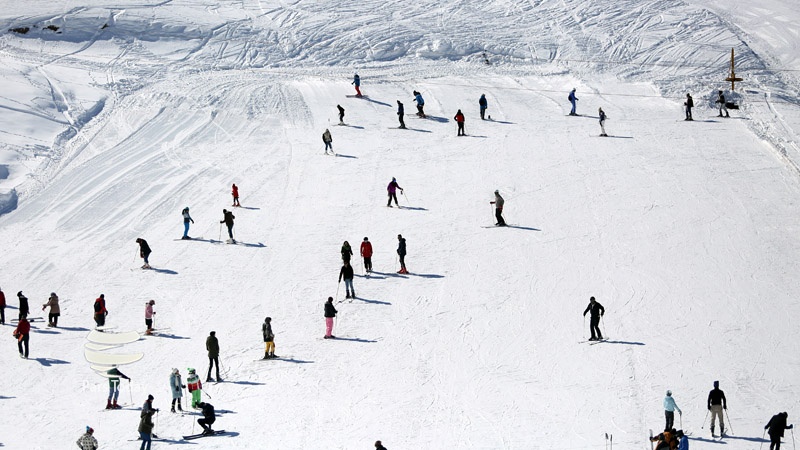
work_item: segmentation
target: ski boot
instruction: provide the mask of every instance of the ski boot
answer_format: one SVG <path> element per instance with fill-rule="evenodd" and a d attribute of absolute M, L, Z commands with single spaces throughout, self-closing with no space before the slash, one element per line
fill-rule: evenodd
<path fill-rule="evenodd" d="M 113 405 L 112 403 L 112 408 L 115 409 L 122 409 L 122 406 L 118 405 L 117 401 L 114 401 Z"/>
<path fill-rule="evenodd" d="M 172 413 L 176 413 L 176 409 L 174 404 L 173 404 L 170 411 Z"/>
<path fill-rule="evenodd" d="M 113 407 L 111 402 L 110 399 L 107 403 L 106 409 L 108 410 L 113 409 Z"/>

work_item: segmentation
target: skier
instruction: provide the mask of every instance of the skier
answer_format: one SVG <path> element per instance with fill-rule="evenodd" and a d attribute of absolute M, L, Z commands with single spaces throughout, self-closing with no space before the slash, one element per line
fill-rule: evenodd
<path fill-rule="evenodd" d="M 234 239 L 232 229 L 233 229 L 235 216 L 229 211 L 223 208 L 224 219 L 219 222 L 221 223 L 225 223 L 228 231 L 229 237 L 230 238 L 229 243 L 237 243 Z"/>
<path fill-rule="evenodd" d="M 194 368 L 187 368 L 188 373 L 187 382 L 187 387 L 188 391 L 192 396 L 191 408 L 196 408 L 200 400 L 201 402 L 202 385 L 201 381 Z"/>
<path fill-rule="evenodd" d="M 602 334 L 599 328 L 600 319 L 604 314 L 604 307 L 591 296 L 589 304 L 582 315 L 585 317 L 586 313 L 590 311 L 590 328 L 591 336 L 589 341 L 603 340 Z"/>
<path fill-rule="evenodd" d="M 351 247 L 348 241 L 344 241 L 340 251 L 341 253 L 342 261 L 345 262 L 349 263 L 353 254 Z"/>
<path fill-rule="evenodd" d="M 394 199 L 395 205 L 399 207 L 399 205 L 396 194 L 396 190 L 399 189 L 403 193 L 403 188 L 399 186 L 394 177 L 393 176 L 392 180 L 387 187 L 388 197 L 389 197 L 387 205 L 388 207 L 392 207 L 391 206 L 392 199 Z"/>
<path fill-rule="evenodd" d="M 355 294 L 353 286 L 353 279 L 354 275 L 353 268 L 350 266 L 349 261 L 344 261 L 342 268 L 340 269 L 339 280 L 340 284 L 343 278 L 345 282 L 346 292 L 346 298 L 355 298 Z"/>
<path fill-rule="evenodd" d="M 17 326 L 13 332 L 13 336 L 17 339 L 18 343 L 18 347 L 19 353 L 21 358 L 27 359 L 29 354 L 29 337 L 31 328 L 26 316 L 23 316 L 19 318 Z M 24 345 L 24 351 L 22 350 Z"/>
<path fill-rule="evenodd" d="M 719 104 L 719 113 L 718 117 L 723 117 L 723 110 L 725 114 L 724 117 L 728 118 L 730 117 L 727 109 L 726 102 L 725 98 L 723 94 L 722 90 L 718 91 L 718 99 L 714 102 Z"/>
<path fill-rule="evenodd" d="M 485 112 L 488 106 L 488 103 L 486 99 L 485 94 L 481 94 L 479 101 L 480 112 L 481 120 L 485 120 Z"/>
<path fill-rule="evenodd" d="M 95 300 L 94 305 L 94 319 L 96 323 L 97 327 L 103 327 L 105 324 L 105 319 L 108 314 L 108 310 L 106 309 L 106 305 L 105 301 L 104 294 L 100 294 L 100 296 Z"/>
<path fill-rule="evenodd" d="M 23 295 L 22 291 L 18 291 L 17 295 L 19 302 L 18 318 L 20 319 L 28 316 L 29 312 L 29 307 L 28 298 Z"/>
<path fill-rule="evenodd" d="M 239 202 L 239 195 L 238 188 L 235 183 L 233 184 L 232 185 L 232 190 L 233 202 L 232 206 L 235 207 L 239 207 L 241 206 Z"/>
<path fill-rule="evenodd" d="M 569 115 L 573 116 L 577 116 L 576 109 L 576 103 L 579 99 L 577 98 L 575 94 L 576 90 L 577 89 L 573 88 L 570 93 L 568 97 L 568 99 L 570 102 L 572 106 Z"/>
<path fill-rule="evenodd" d="M 6 302 L 5 295 L 0 287 L 0 324 L 5 324 L 5 314 Z"/>
<path fill-rule="evenodd" d="M 42 310 L 44 311 L 49 305 L 50 311 L 48 315 L 48 327 L 57 327 L 58 318 L 60 315 L 59 299 L 56 293 L 52 292 L 47 302 L 43 305 Z"/>
<path fill-rule="evenodd" d="M 336 338 L 332 334 L 333 327 L 334 323 L 334 319 L 338 311 L 335 308 L 333 304 L 333 297 L 328 297 L 327 301 L 324 306 L 324 315 L 326 323 L 326 333 L 324 337 L 326 339 Z"/>
<path fill-rule="evenodd" d="M 207 376 L 207 382 L 215 381 L 211 377 L 212 367 L 216 367 L 216 381 L 220 382 L 224 381 L 220 378 L 219 369 L 219 345 L 218 340 L 215 335 L 215 331 L 211 331 L 206 341 L 206 346 L 208 353 L 209 362 L 209 366 Z"/>
<path fill-rule="evenodd" d="M 149 264 L 149 256 L 152 252 L 146 240 L 137 237 L 136 241 L 140 248 L 140 255 L 144 260 L 145 264 L 140 268 L 145 269 L 150 269 L 151 267 Z"/>
<path fill-rule="evenodd" d="M 356 93 L 356 97 L 362 97 L 362 95 L 360 89 L 360 78 L 357 72 L 354 76 L 353 81 L 351 82 L 355 87 Z"/>
<path fill-rule="evenodd" d="M 398 244 L 397 253 L 399 257 L 399 260 L 401 267 L 398 273 L 403 274 L 407 274 L 408 272 L 406 268 L 404 259 L 406 255 L 406 242 L 405 238 L 403 238 L 401 234 L 398 234 Z"/>
<path fill-rule="evenodd" d="M 184 225 L 184 233 L 182 237 L 182 239 L 192 239 L 188 236 L 188 232 L 190 227 L 190 222 L 194 224 L 194 220 L 191 217 L 189 211 L 189 207 L 185 207 L 182 212 L 183 219 Z"/>
<path fill-rule="evenodd" d="M 400 125 L 399 128 L 402 129 L 406 129 L 406 127 L 404 121 L 404 105 L 398 100 L 397 99 L 398 110 L 397 108 L 397 113 Z"/>
<path fill-rule="evenodd" d="M 94 431 L 92 427 L 86 426 L 86 431 L 76 442 L 77 446 L 82 450 L 96 450 L 99 445 L 97 440 L 93 436 Z"/>
<path fill-rule="evenodd" d="M 214 433 L 210 426 L 215 422 L 215 411 L 214 406 L 210 404 L 205 402 L 201 402 L 197 404 L 202 410 L 203 417 L 197 421 L 203 429 L 203 435 L 210 435 Z"/>
<path fill-rule="evenodd" d="M 651 437 L 650 440 L 652 442 L 658 442 L 655 447 L 655 450 L 674 450 L 677 446 L 677 442 L 671 430 L 667 430 L 655 437 Z"/>
<path fill-rule="evenodd" d="M 360 254 L 363 258 L 365 271 L 368 273 L 372 273 L 372 264 L 371 259 L 373 252 L 372 246 L 367 237 L 364 237 L 363 241 L 360 247 Z"/>
<path fill-rule="evenodd" d="M 106 372 L 108 376 L 109 386 L 109 394 L 106 409 L 122 409 L 118 404 L 119 386 L 121 382 L 120 377 L 130 381 L 130 378 L 118 370 L 117 366 L 115 365 Z"/>
<path fill-rule="evenodd" d="M 186 385 L 182 384 L 182 378 L 178 368 L 173 368 L 170 377 L 170 385 L 172 396 L 171 412 L 174 413 L 176 412 L 176 402 L 177 404 L 177 410 L 183 412 L 181 402 L 183 389 L 186 388 Z"/>
<path fill-rule="evenodd" d="M 339 124 L 342 125 L 344 124 L 343 119 L 345 114 L 345 110 L 342 106 L 337 104 L 337 108 L 339 112 Z"/>
<path fill-rule="evenodd" d="M 694 105 L 693 100 L 690 94 L 688 92 L 686 95 L 686 101 L 684 102 L 686 118 L 684 119 L 687 121 L 693 121 L 692 114 L 692 109 Z"/>
<path fill-rule="evenodd" d="M 716 418 L 719 418 L 720 426 L 720 436 L 724 435 L 724 428 L 723 410 L 727 410 L 727 402 L 723 391 L 719 389 L 719 381 L 714 381 L 713 385 L 714 389 L 709 392 L 707 403 L 708 410 L 711 412 L 711 422 L 710 427 L 712 435 L 714 437 L 715 423 Z"/>
<path fill-rule="evenodd" d="M 603 108 L 599 108 L 598 112 L 599 116 L 599 123 L 601 127 L 601 132 L 600 136 L 602 137 L 606 137 L 608 136 L 606 133 L 604 126 L 605 121 L 607 117 L 605 113 L 602 109 Z"/>
<path fill-rule="evenodd" d="M 376 450 L 388 450 L 381 444 L 383 443 L 379 440 L 375 442 L 375 446 Z"/>
<path fill-rule="evenodd" d="M 455 122 L 456 121 L 458 129 L 457 130 L 457 136 L 463 136 L 465 135 L 464 126 L 465 118 L 461 110 L 459 109 L 454 117 Z"/>
<path fill-rule="evenodd" d="M 503 197 L 499 194 L 499 190 L 494 190 L 495 200 L 489 203 L 495 205 L 495 216 L 497 221 L 496 226 L 507 226 L 502 216 L 503 209 L 504 205 L 504 201 Z"/>
<path fill-rule="evenodd" d="M 275 337 L 271 327 L 271 317 L 266 317 L 264 322 L 262 325 L 262 332 L 265 344 L 265 355 L 263 359 L 275 358 L 277 357 L 274 353 L 275 349 L 274 338 Z"/>
<path fill-rule="evenodd" d="M 145 335 L 151 335 L 153 330 L 153 317 L 155 313 L 153 310 L 153 306 L 155 305 L 155 300 L 151 300 L 146 303 L 145 310 L 145 322 L 147 327 Z"/>
<path fill-rule="evenodd" d="M 788 412 L 782 412 L 773 416 L 765 427 L 765 430 L 769 430 L 768 433 L 771 439 L 770 450 L 780 450 L 781 440 L 784 434 L 784 429 L 793 429 L 793 425 L 788 425 L 786 424 L 788 416 Z"/>
<path fill-rule="evenodd" d="M 674 412 L 676 409 L 681 416 L 682 412 L 677 405 L 672 395 L 671 390 L 667 390 L 663 403 L 665 411 L 666 424 L 665 425 L 665 431 L 672 430 L 674 423 Z"/>
<path fill-rule="evenodd" d="M 418 91 L 413 91 L 414 99 L 416 103 L 417 108 L 418 112 L 417 111 L 417 116 L 424 118 L 426 117 L 426 116 L 424 112 L 424 100 L 421 95 Z"/>
<path fill-rule="evenodd" d="M 154 426 L 152 416 L 159 410 L 152 408 L 152 400 L 155 398 L 151 395 L 148 395 L 148 399 L 143 406 L 140 415 L 140 421 L 138 429 L 142 443 L 139 450 L 150 450 L 151 448 L 152 434 Z"/>
<path fill-rule="evenodd" d="M 325 145 L 325 152 L 326 156 L 328 153 L 329 148 L 331 152 L 331 154 L 335 154 L 335 153 L 332 148 L 332 137 L 330 132 L 327 128 L 322 136 L 322 139 Z"/>

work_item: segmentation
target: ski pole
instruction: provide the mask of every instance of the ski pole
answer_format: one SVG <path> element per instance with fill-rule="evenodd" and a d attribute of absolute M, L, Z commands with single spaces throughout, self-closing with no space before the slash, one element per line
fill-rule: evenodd
<path fill-rule="evenodd" d="M 222 223 L 220 223 L 219 230 L 218 241 L 221 241 L 221 235 Z"/>
<path fill-rule="evenodd" d="M 337 283 L 337 288 L 334 300 L 336 303 L 338 300 L 338 294 L 341 283 L 341 281 L 339 281 L 338 285 Z"/>
<path fill-rule="evenodd" d="M 764 438 L 766 433 L 766 429 L 765 429 L 762 435 L 762 440 L 759 449 L 760 450 L 763 448 L 763 444 L 765 439 Z"/>
<path fill-rule="evenodd" d="M 683 429 L 682 422 L 682 412 L 683 411 L 679 412 L 679 416 L 680 428 Z"/>
<path fill-rule="evenodd" d="M 614 434 L 610 435 L 610 450 L 613 450 L 613 435 Z"/>
<path fill-rule="evenodd" d="M 735 434 L 732 428 L 732 424 L 730 420 L 729 415 L 727 412 L 727 410 L 725 407 L 724 411 L 726 416 L 728 420 L 728 424 L 731 434 Z"/>
<path fill-rule="evenodd" d="M 585 329 L 585 319 L 586 317 L 584 313 L 583 318 L 582 334 L 583 340 L 586 340 Z"/>
<path fill-rule="evenodd" d="M 605 433 L 605 449 L 608 450 L 608 443 L 609 445 L 608 439 L 608 435 L 609 434 Z"/>
<path fill-rule="evenodd" d="M 406 199 L 407 202 L 410 206 L 410 201 L 409 199 L 404 192 L 404 190 L 402 190 L 401 193 Z"/>
<path fill-rule="evenodd" d="M 701 424 L 701 429 L 704 429 L 704 425 L 708 417 L 709 411 L 711 410 L 707 410 L 707 412 L 704 419 L 703 424 L 702 426 Z"/>
<path fill-rule="evenodd" d="M 789 429 L 791 430 L 793 446 L 793 450 L 797 449 L 796 448 L 795 445 L 795 441 L 793 433 L 793 429 Z"/>
<path fill-rule="evenodd" d="M 214 399 L 203 389 L 200 390 L 210 399 Z"/>
<path fill-rule="evenodd" d="M 132 394 L 132 392 L 130 384 L 130 380 L 128 380 L 129 382 L 129 392 L 130 404 L 133 405 Z"/>
<path fill-rule="evenodd" d="M 604 331 L 605 330 L 604 319 L 604 314 L 601 314 L 601 320 Z M 606 340 L 608 338 L 607 334 L 606 336 Z"/>

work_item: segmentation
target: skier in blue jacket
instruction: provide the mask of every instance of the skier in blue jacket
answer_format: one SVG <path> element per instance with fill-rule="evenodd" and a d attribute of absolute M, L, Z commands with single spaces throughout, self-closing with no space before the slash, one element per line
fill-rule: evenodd
<path fill-rule="evenodd" d="M 357 72 L 354 76 L 352 83 L 355 87 L 356 93 L 356 97 L 362 97 L 362 95 L 360 89 L 360 78 Z"/>
<path fill-rule="evenodd" d="M 479 101 L 480 113 L 481 119 L 485 121 L 485 112 L 488 106 L 488 103 L 486 99 L 485 94 L 481 94 Z"/>
<path fill-rule="evenodd" d="M 663 404 L 665 411 L 665 416 L 666 420 L 665 431 L 668 431 L 672 429 L 674 425 L 674 412 L 676 409 L 681 416 L 682 412 L 677 405 L 672 395 L 671 389 L 666 391 L 666 396 L 664 399 Z"/>
<path fill-rule="evenodd" d="M 568 97 L 568 99 L 570 102 L 572 106 L 569 115 L 573 116 L 577 116 L 576 109 L 576 103 L 578 100 L 575 94 L 576 90 L 577 89 L 573 88 L 570 93 Z"/>
<path fill-rule="evenodd" d="M 420 117 L 425 118 L 426 116 L 423 109 L 424 107 L 424 100 L 421 95 L 418 91 L 413 91 L 415 101 L 417 105 L 418 113 L 416 114 Z"/>

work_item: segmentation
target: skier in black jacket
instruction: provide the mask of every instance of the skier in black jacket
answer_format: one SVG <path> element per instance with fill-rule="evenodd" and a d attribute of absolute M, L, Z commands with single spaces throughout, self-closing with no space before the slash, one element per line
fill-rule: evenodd
<path fill-rule="evenodd" d="M 397 106 L 398 104 L 397 113 L 399 120 L 400 125 L 399 128 L 402 129 L 406 129 L 406 127 L 404 121 L 404 107 L 403 103 L 398 100 L 397 101 Z"/>
<path fill-rule="evenodd" d="M 715 420 L 718 416 L 720 424 L 720 435 L 724 435 L 724 427 L 723 410 L 727 410 L 727 404 L 724 392 L 719 389 L 719 381 L 714 381 L 713 385 L 714 389 L 709 392 L 707 403 L 708 410 L 711 411 L 711 422 L 710 429 L 713 437 L 715 428 Z"/>
<path fill-rule="evenodd" d="M 344 261 L 342 268 L 340 269 L 339 280 L 340 284 L 343 278 L 344 279 L 346 288 L 346 298 L 355 298 L 355 294 L 354 290 L 353 283 L 354 272 L 352 267 L 349 263 L 349 261 Z"/>
<path fill-rule="evenodd" d="M 197 404 L 202 410 L 203 419 L 198 419 L 198 424 L 200 424 L 203 429 L 203 435 L 209 435 L 214 433 L 211 426 L 215 421 L 215 410 L 212 404 L 201 402 Z"/>
<path fill-rule="evenodd" d="M 771 441 L 770 450 L 780 450 L 781 440 L 784 434 L 784 429 L 793 429 L 793 425 L 786 425 L 788 414 L 789 413 L 783 412 L 773 416 L 764 428 L 769 430 L 768 433 L 770 435 Z"/>
<path fill-rule="evenodd" d="M 590 302 L 583 314 L 584 318 L 588 311 L 590 314 L 590 328 L 591 336 L 590 341 L 600 340 L 604 339 L 599 328 L 599 323 L 601 318 L 604 314 L 604 307 L 592 297 L 590 297 Z"/>
<path fill-rule="evenodd" d="M 404 259 L 406 255 L 406 240 L 401 236 L 403 235 L 398 234 L 398 244 L 397 253 L 399 257 L 399 261 L 401 265 L 401 269 L 397 272 L 400 274 L 407 274 L 408 272 L 406 268 Z"/>
<path fill-rule="evenodd" d="M 684 102 L 686 116 L 685 120 L 688 121 L 693 121 L 692 114 L 692 109 L 694 105 L 693 103 L 693 99 L 689 93 L 687 93 L 686 98 L 687 96 L 685 103 Z"/>
<path fill-rule="evenodd" d="M 28 298 L 23 295 L 22 291 L 19 291 L 17 295 L 19 302 L 19 312 L 18 319 L 28 316 L 29 312 L 29 307 Z"/>
<path fill-rule="evenodd" d="M 144 260 L 144 264 L 141 269 L 150 269 L 151 267 L 149 264 L 149 256 L 152 252 L 146 240 L 142 238 L 137 238 L 136 241 L 140 248 L 140 255 Z"/>
<path fill-rule="evenodd" d="M 235 217 L 229 210 L 223 209 L 224 219 L 219 222 L 225 224 L 227 228 L 231 244 L 235 242 L 232 231 L 234 225 L 234 221 Z"/>
<path fill-rule="evenodd" d="M 325 339 L 336 338 L 332 334 L 334 320 L 333 320 L 338 312 L 335 308 L 333 304 L 333 298 L 329 296 L 324 306 L 324 316 L 326 320 L 326 333 L 324 337 Z"/>

